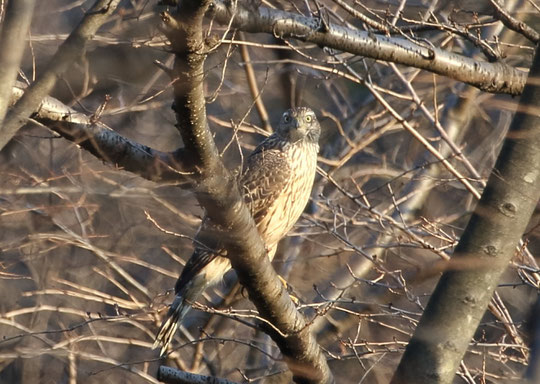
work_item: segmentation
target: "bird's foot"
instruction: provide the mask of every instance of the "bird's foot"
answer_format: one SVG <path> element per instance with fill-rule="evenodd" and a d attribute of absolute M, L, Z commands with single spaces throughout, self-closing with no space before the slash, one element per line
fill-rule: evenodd
<path fill-rule="evenodd" d="M 290 297 L 294 304 L 298 307 L 301 303 L 300 299 L 295 295 L 294 290 L 294 289 L 282 276 L 278 275 L 278 277 L 283 285 L 287 291 Z"/>

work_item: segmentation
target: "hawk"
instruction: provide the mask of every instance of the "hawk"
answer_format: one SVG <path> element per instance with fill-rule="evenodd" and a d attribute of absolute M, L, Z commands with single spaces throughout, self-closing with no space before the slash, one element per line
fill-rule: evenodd
<path fill-rule="evenodd" d="M 303 107 L 288 110 L 284 113 L 276 131 L 262 142 L 249 156 L 239 181 L 244 200 L 249 208 L 271 261 L 274 257 L 279 240 L 286 235 L 301 215 L 310 197 L 316 171 L 319 138 L 321 129 L 315 114 L 311 109 Z M 195 302 L 207 287 L 220 281 L 224 275 L 231 267 L 225 251 L 218 241 L 213 241 L 212 247 L 198 235 L 194 252 L 186 264 L 174 287 L 176 295 L 153 345 L 154 349 L 161 345 L 161 356 L 166 351 L 180 323 L 190 308 L 189 303 Z M 203 235 L 205 226 L 211 226 L 204 219 L 199 233 Z"/>

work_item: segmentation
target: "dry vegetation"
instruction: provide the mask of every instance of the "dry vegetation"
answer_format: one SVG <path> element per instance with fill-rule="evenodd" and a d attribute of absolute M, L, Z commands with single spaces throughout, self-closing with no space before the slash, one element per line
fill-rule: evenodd
<path fill-rule="evenodd" d="M 440 262 L 452 253 L 492 167 L 512 116 L 516 98 L 486 93 L 459 82 L 418 69 L 368 59 L 292 39 L 283 40 L 264 34 L 240 34 L 213 22 L 212 33 L 224 40 L 207 58 L 206 88 L 208 119 L 228 169 L 239 169 L 244 157 L 291 104 L 314 108 L 323 126 L 318 174 L 309 206 L 292 233 L 281 243 L 274 266 L 289 281 L 326 354 L 337 383 L 388 383 L 441 272 Z M 191 239 L 203 213 L 191 193 L 176 186 L 153 183 L 104 163 L 37 123 L 27 124 L 0 154 L 0 362 L 0 382 L 48 383 L 156 382 L 155 373 L 160 361 L 151 346 L 181 267 L 192 251 Z M 85 56 L 58 81 L 52 96 L 90 116 L 111 96 L 100 119 L 125 137 L 164 151 L 171 151 L 183 144 L 174 125 L 170 79 L 152 61 L 173 62 L 165 39 L 158 29 L 160 9 L 152 0 L 126 0 L 94 38 Z M 288 370 L 273 342 L 255 327 L 255 312 L 241 289 L 227 295 L 236 280 L 232 273 L 189 314 L 166 364 L 239 382 L 289 382 Z M 525 325 L 540 281 L 535 256 L 540 248 L 534 217 L 521 251 L 515 255 L 461 365 L 455 382 L 476 383 L 518 382 L 527 366 L 529 336 Z M 377 22 L 425 26 L 414 36 L 423 43 L 486 62 L 486 47 L 512 67 L 529 68 L 533 45 L 492 18 L 489 2 L 407 2 L 371 1 L 355 8 Z M 89 1 L 55 0 L 37 3 L 19 80 L 32 80 L 79 21 Z M 324 19 L 364 30 L 366 26 L 333 1 L 324 1 Z M 319 10 L 316 2 L 262 1 L 262 5 L 308 14 Z M 522 20 L 538 18 L 538 10 L 525 5 L 512 13 Z M 248 69 L 254 71 L 258 91 L 248 79 Z M 268 111 L 269 122 L 261 118 L 261 104 Z M 406 4 L 400 17 L 396 13 L 400 4 Z"/>

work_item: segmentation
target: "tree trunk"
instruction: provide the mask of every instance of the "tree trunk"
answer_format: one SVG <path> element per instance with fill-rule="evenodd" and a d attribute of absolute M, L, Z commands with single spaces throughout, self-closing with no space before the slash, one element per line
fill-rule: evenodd
<path fill-rule="evenodd" d="M 429 301 L 428 305 L 392 379 L 392 384 L 409 383 L 451 383 L 473 335 L 484 313 L 501 276 L 512 257 L 540 196 L 540 120 L 535 105 L 540 98 L 540 88 L 537 80 L 540 75 L 540 51 L 537 47 L 530 73 L 515 116 L 485 190 L 462 236 L 454 254 Z"/>

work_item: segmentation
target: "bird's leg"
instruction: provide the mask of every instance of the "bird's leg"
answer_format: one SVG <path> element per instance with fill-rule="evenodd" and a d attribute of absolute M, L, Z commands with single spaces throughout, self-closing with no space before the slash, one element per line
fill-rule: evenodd
<path fill-rule="evenodd" d="M 300 303 L 300 299 L 296 296 L 294 295 L 294 291 L 293 287 L 289 284 L 287 282 L 282 276 L 278 274 L 278 277 L 285 288 L 289 294 L 289 295 L 291 299 L 295 304 L 297 307 Z M 275 244 L 270 246 L 266 244 L 265 243 L 265 248 L 267 255 L 272 262 L 277 249 L 277 244 Z"/>

